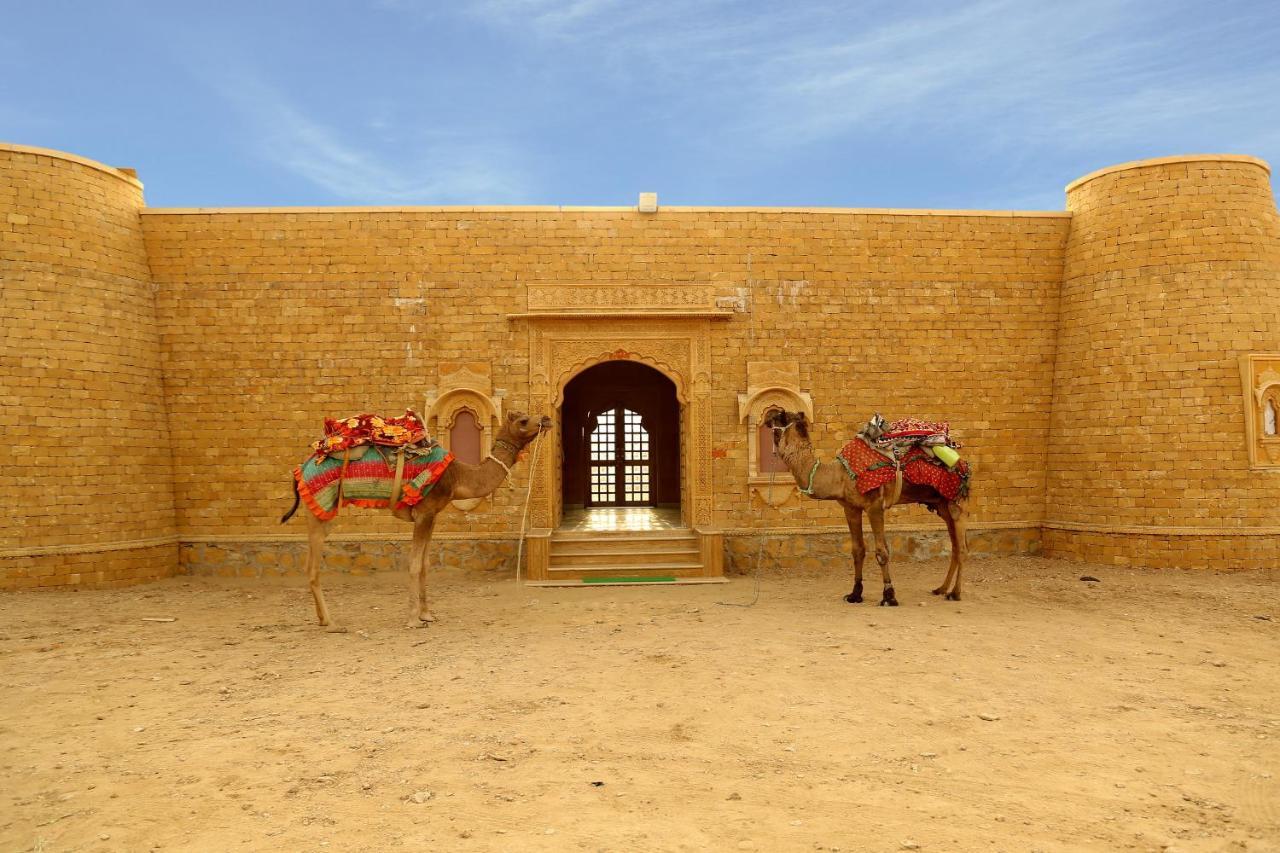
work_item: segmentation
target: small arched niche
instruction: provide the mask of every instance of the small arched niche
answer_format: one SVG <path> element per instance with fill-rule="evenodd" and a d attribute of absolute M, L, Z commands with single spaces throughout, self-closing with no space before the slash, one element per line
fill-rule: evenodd
<path fill-rule="evenodd" d="M 1280 470 L 1280 353 L 1251 353 L 1240 357 L 1241 373 L 1245 394 L 1245 434 L 1248 450 L 1250 467 L 1255 470 Z"/>
<path fill-rule="evenodd" d="M 767 504 L 778 506 L 790 498 L 796 489 L 793 477 L 775 451 L 773 434 L 766 422 L 773 413 L 779 411 L 802 412 L 813 421 L 813 404 L 811 395 L 799 389 L 799 362 L 748 362 L 748 390 L 738 395 L 740 423 L 747 429 L 748 464 L 747 479 L 749 488 L 758 493 Z"/>
<path fill-rule="evenodd" d="M 477 464 L 490 454 L 494 436 L 502 417 L 502 399 L 493 395 L 488 363 L 469 362 L 462 364 L 441 364 L 437 391 L 427 396 L 426 426 L 429 434 L 437 439 L 462 463 Z M 453 502 L 454 507 L 464 511 L 472 510 L 488 498 L 473 498 Z"/>

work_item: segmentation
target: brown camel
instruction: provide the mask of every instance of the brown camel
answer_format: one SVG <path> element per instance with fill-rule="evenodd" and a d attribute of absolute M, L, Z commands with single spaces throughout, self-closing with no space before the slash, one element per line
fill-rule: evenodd
<path fill-rule="evenodd" d="M 884 514 L 887 509 L 899 503 L 920 503 L 940 516 L 946 523 L 951 543 L 951 557 L 948 572 L 941 586 L 931 592 L 936 595 L 943 594 L 949 600 L 961 600 L 961 570 L 967 551 L 965 511 L 963 500 L 950 501 L 931 486 L 914 484 L 901 478 L 866 494 L 860 493 L 854 481 L 838 461 L 819 462 L 809 436 L 809 423 L 804 413 L 775 412 L 767 421 L 773 432 L 777 452 L 802 490 L 816 500 L 835 500 L 843 507 L 851 536 L 855 575 L 853 590 L 844 599 L 852 604 L 862 602 L 862 571 L 866 550 L 862 530 L 863 511 L 869 515 L 876 545 L 876 558 L 882 570 L 883 584 L 882 606 L 898 606 L 889 569 L 890 555 L 884 531 Z"/>
<path fill-rule="evenodd" d="M 426 581 L 429 558 L 429 545 L 437 515 L 453 501 L 488 496 L 500 486 L 517 460 L 518 454 L 545 430 L 553 426 L 550 418 L 535 419 L 513 411 L 493 442 L 493 452 L 477 466 L 454 460 L 418 504 L 394 511 L 396 518 L 413 523 L 414 529 L 409 558 L 410 612 L 407 627 L 420 627 L 436 620 L 426 603 Z M 307 512 L 309 547 L 307 562 L 308 577 L 320 625 L 332 633 L 346 630 L 331 621 L 319 583 L 322 553 L 329 522 L 319 520 L 313 513 Z M 300 501 L 295 482 L 295 503 L 280 521 L 285 523 L 297 511 Z"/>

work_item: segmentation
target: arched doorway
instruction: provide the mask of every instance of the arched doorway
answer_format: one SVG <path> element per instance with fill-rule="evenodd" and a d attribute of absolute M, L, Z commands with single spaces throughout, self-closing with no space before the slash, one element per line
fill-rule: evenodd
<path fill-rule="evenodd" d="M 681 461 L 680 452 L 681 412 L 674 383 L 659 371 L 636 361 L 612 360 L 590 367 L 573 378 L 565 387 L 561 413 L 562 435 L 562 500 L 566 518 L 591 509 L 634 507 L 647 507 L 679 517 L 681 494 Z"/>

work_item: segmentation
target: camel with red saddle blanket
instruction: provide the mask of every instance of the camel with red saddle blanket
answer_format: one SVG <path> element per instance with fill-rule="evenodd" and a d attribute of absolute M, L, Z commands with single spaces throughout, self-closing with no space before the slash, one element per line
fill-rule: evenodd
<path fill-rule="evenodd" d="M 335 633 L 346 630 L 331 621 L 319 582 L 323 546 L 330 523 L 344 506 L 385 508 L 400 520 L 414 523 L 409 558 L 410 613 L 407 627 L 419 627 L 435 620 L 426 602 L 426 581 L 430 543 L 437 515 L 453 501 L 488 496 L 503 483 L 522 450 L 553 424 L 549 417 L 536 418 L 512 411 L 493 442 L 493 452 L 477 465 L 459 462 L 426 435 L 420 418 L 408 411 L 402 419 L 365 415 L 325 422 L 326 436 L 312 445 L 313 454 L 294 471 L 295 504 L 280 520 L 286 523 L 304 502 L 307 508 L 309 548 L 307 560 L 308 579 L 320 625 Z"/>
<path fill-rule="evenodd" d="M 961 598 L 961 576 L 967 549 L 964 501 L 968 495 L 970 466 L 955 453 L 956 444 L 949 437 L 947 425 L 905 420 L 888 425 L 879 415 L 861 429 L 857 437 L 845 444 L 832 462 L 820 462 L 811 442 L 807 417 L 802 413 L 776 412 L 766 421 L 773 431 L 775 447 L 803 493 L 817 500 L 835 500 L 843 507 L 851 535 L 855 574 L 853 590 L 844 599 L 852 604 L 862 602 L 862 572 L 866 549 L 862 532 L 863 512 L 869 514 L 875 542 L 875 554 L 883 574 L 882 606 L 898 606 L 889 567 L 890 555 L 884 531 L 884 513 L 899 503 L 922 503 L 946 522 L 951 544 L 951 556 L 948 572 L 941 586 L 932 591 L 953 601 Z"/>

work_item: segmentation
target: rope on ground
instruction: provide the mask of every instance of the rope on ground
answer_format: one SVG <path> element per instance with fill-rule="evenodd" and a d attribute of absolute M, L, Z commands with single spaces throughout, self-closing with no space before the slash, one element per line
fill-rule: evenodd
<path fill-rule="evenodd" d="M 749 250 L 747 257 L 747 284 L 750 302 L 747 307 L 750 313 L 747 348 L 749 352 L 754 351 L 756 338 L 755 332 L 756 318 L 756 281 L 753 276 L 752 263 L 752 254 Z M 763 548 L 767 536 L 763 524 L 763 506 L 766 502 L 762 499 L 762 507 L 760 515 L 762 524 L 756 559 L 754 592 L 752 600 L 748 603 L 742 603 L 718 601 L 717 605 L 748 608 L 753 606 L 759 601 L 760 587 L 760 565 L 762 560 Z M 769 484 L 770 491 L 769 495 L 772 500 L 775 472 L 770 471 Z"/>
<path fill-rule="evenodd" d="M 720 601 L 716 602 L 718 605 L 748 608 L 753 606 L 758 602 L 760 593 L 760 568 L 764 544 L 768 536 L 762 526 L 759 542 L 754 573 L 755 577 L 754 592 L 753 597 L 749 603 L 741 603 Z M 770 498 L 772 499 L 772 490 L 776 473 L 771 471 L 769 479 Z M 763 506 L 766 502 L 762 499 L 761 520 L 763 523 Z"/>

